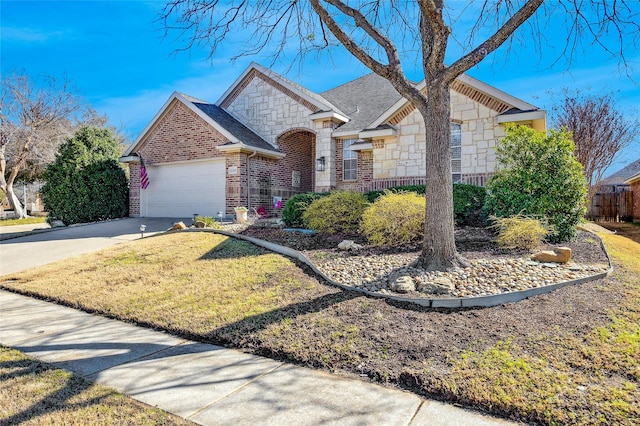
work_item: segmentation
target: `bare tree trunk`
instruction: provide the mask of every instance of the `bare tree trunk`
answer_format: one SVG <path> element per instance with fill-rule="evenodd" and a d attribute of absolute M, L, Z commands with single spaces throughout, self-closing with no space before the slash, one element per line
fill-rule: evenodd
<path fill-rule="evenodd" d="M 15 218 L 27 218 L 27 213 L 26 208 L 23 207 L 18 198 L 15 194 L 12 184 L 6 186 L 6 195 L 9 202 L 11 208 L 13 209 Z"/>
<path fill-rule="evenodd" d="M 450 94 L 448 84 L 438 80 L 427 82 L 427 104 L 417 107 L 424 119 L 426 131 L 426 210 L 425 233 L 422 253 L 416 262 L 416 266 L 428 270 L 437 271 L 451 270 L 466 266 L 467 262 L 457 253 L 454 236 L 452 180 L 450 156 Z"/>

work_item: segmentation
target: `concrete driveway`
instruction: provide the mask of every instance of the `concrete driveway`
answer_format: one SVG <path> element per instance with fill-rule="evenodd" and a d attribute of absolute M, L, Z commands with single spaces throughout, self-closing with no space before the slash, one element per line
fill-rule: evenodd
<path fill-rule="evenodd" d="M 174 222 L 182 221 L 186 224 L 191 224 L 191 218 L 186 219 L 166 218 L 126 218 L 122 219 L 90 224 L 54 229 L 46 232 L 0 241 L 0 276 L 18 272 L 45 264 L 91 252 L 120 243 L 140 238 L 140 224 L 146 224 L 145 236 L 166 230 L 172 226 Z"/>

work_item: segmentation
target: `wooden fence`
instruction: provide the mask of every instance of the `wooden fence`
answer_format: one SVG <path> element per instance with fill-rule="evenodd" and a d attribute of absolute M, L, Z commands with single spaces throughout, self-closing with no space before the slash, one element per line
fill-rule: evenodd
<path fill-rule="evenodd" d="M 599 193 L 595 194 L 588 208 L 587 215 L 587 219 L 595 221 L 611 221 L 615 222 L 631 220 L 633 215 L 633 192 L 627 190 L 620 192 L 613 192 Z"/>

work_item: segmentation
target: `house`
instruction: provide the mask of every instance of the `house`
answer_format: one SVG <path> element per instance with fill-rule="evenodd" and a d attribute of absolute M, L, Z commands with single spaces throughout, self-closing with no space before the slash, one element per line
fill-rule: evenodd
<path fill-rule="evenodd" d="M 598 193 L 627 191 L 629 183 L 626 181 L 633 176 L 640 173 L 640 159 L 639 159 L 632 162 L 623 168 L 602 180 L 598 184 Z"/>
<path fill-rule="evenodd" d="M 589 203 L 587 211 L 587 218 L 597 221 L 602 220 L 610 221 L 627 220 L 636 220 L 640 218 L 640 159 L 632 162 L 620 170 L 610 175 L 598 183 L 597 191 Z"/>
<path fill-rule="evenodd" d="M 633 222 L 640 221 L 640 171 L 629 178 L 624 182 L 629 185 L 632 196 L 632 201 L 633 205 L 631 218 L 632 217 Z"/>
<path fill-rule="evenodd" d="M 238 78 L 215 104 L 177 92 L 173 93 L 121 159 L 130 167 L 130 211 L 132 216 L 153 217 L 189 217 L 196 213 L 213 217 L 219 212 L 232 213 L 235 206 L 266 207 L 271 215 L 276 215 L 283 202 L 296 193 L 342 189 L 365 191 L 409 184 L 422 184 L 425 180 L 425 140 L 424 123 L 415 108 L 398 94 L 386 80 L 372 73 L 322 93 L 315 93 L 254 62 Z M 494 150 L 497 140 L 504 135 L 503 124 L 510 122 L 529 125 L 538 130 L 546 130 L 546 112 L 536 107 L 466 75 L 462 75 L 451 84 L 452 169 L 454 181 L 483 185 L 495 170 L 496 159 Z M 149 185 L 143 189 L 140 184 L 141 165 L 148 178 Z M 424 81 L 416 86 L 424 88 Z"/>

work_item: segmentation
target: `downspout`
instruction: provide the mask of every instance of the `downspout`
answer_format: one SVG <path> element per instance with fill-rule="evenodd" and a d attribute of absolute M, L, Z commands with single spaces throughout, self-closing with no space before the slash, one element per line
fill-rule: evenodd
<path fill-rule="evenodd" d="M 257 154 L 257 150 L 252 152 L 254 153 L 247 157 L 247 207 L 248 211 L 251 211 L 250 188 L 250 163 L 249 159 L 253 157 Z"/>

